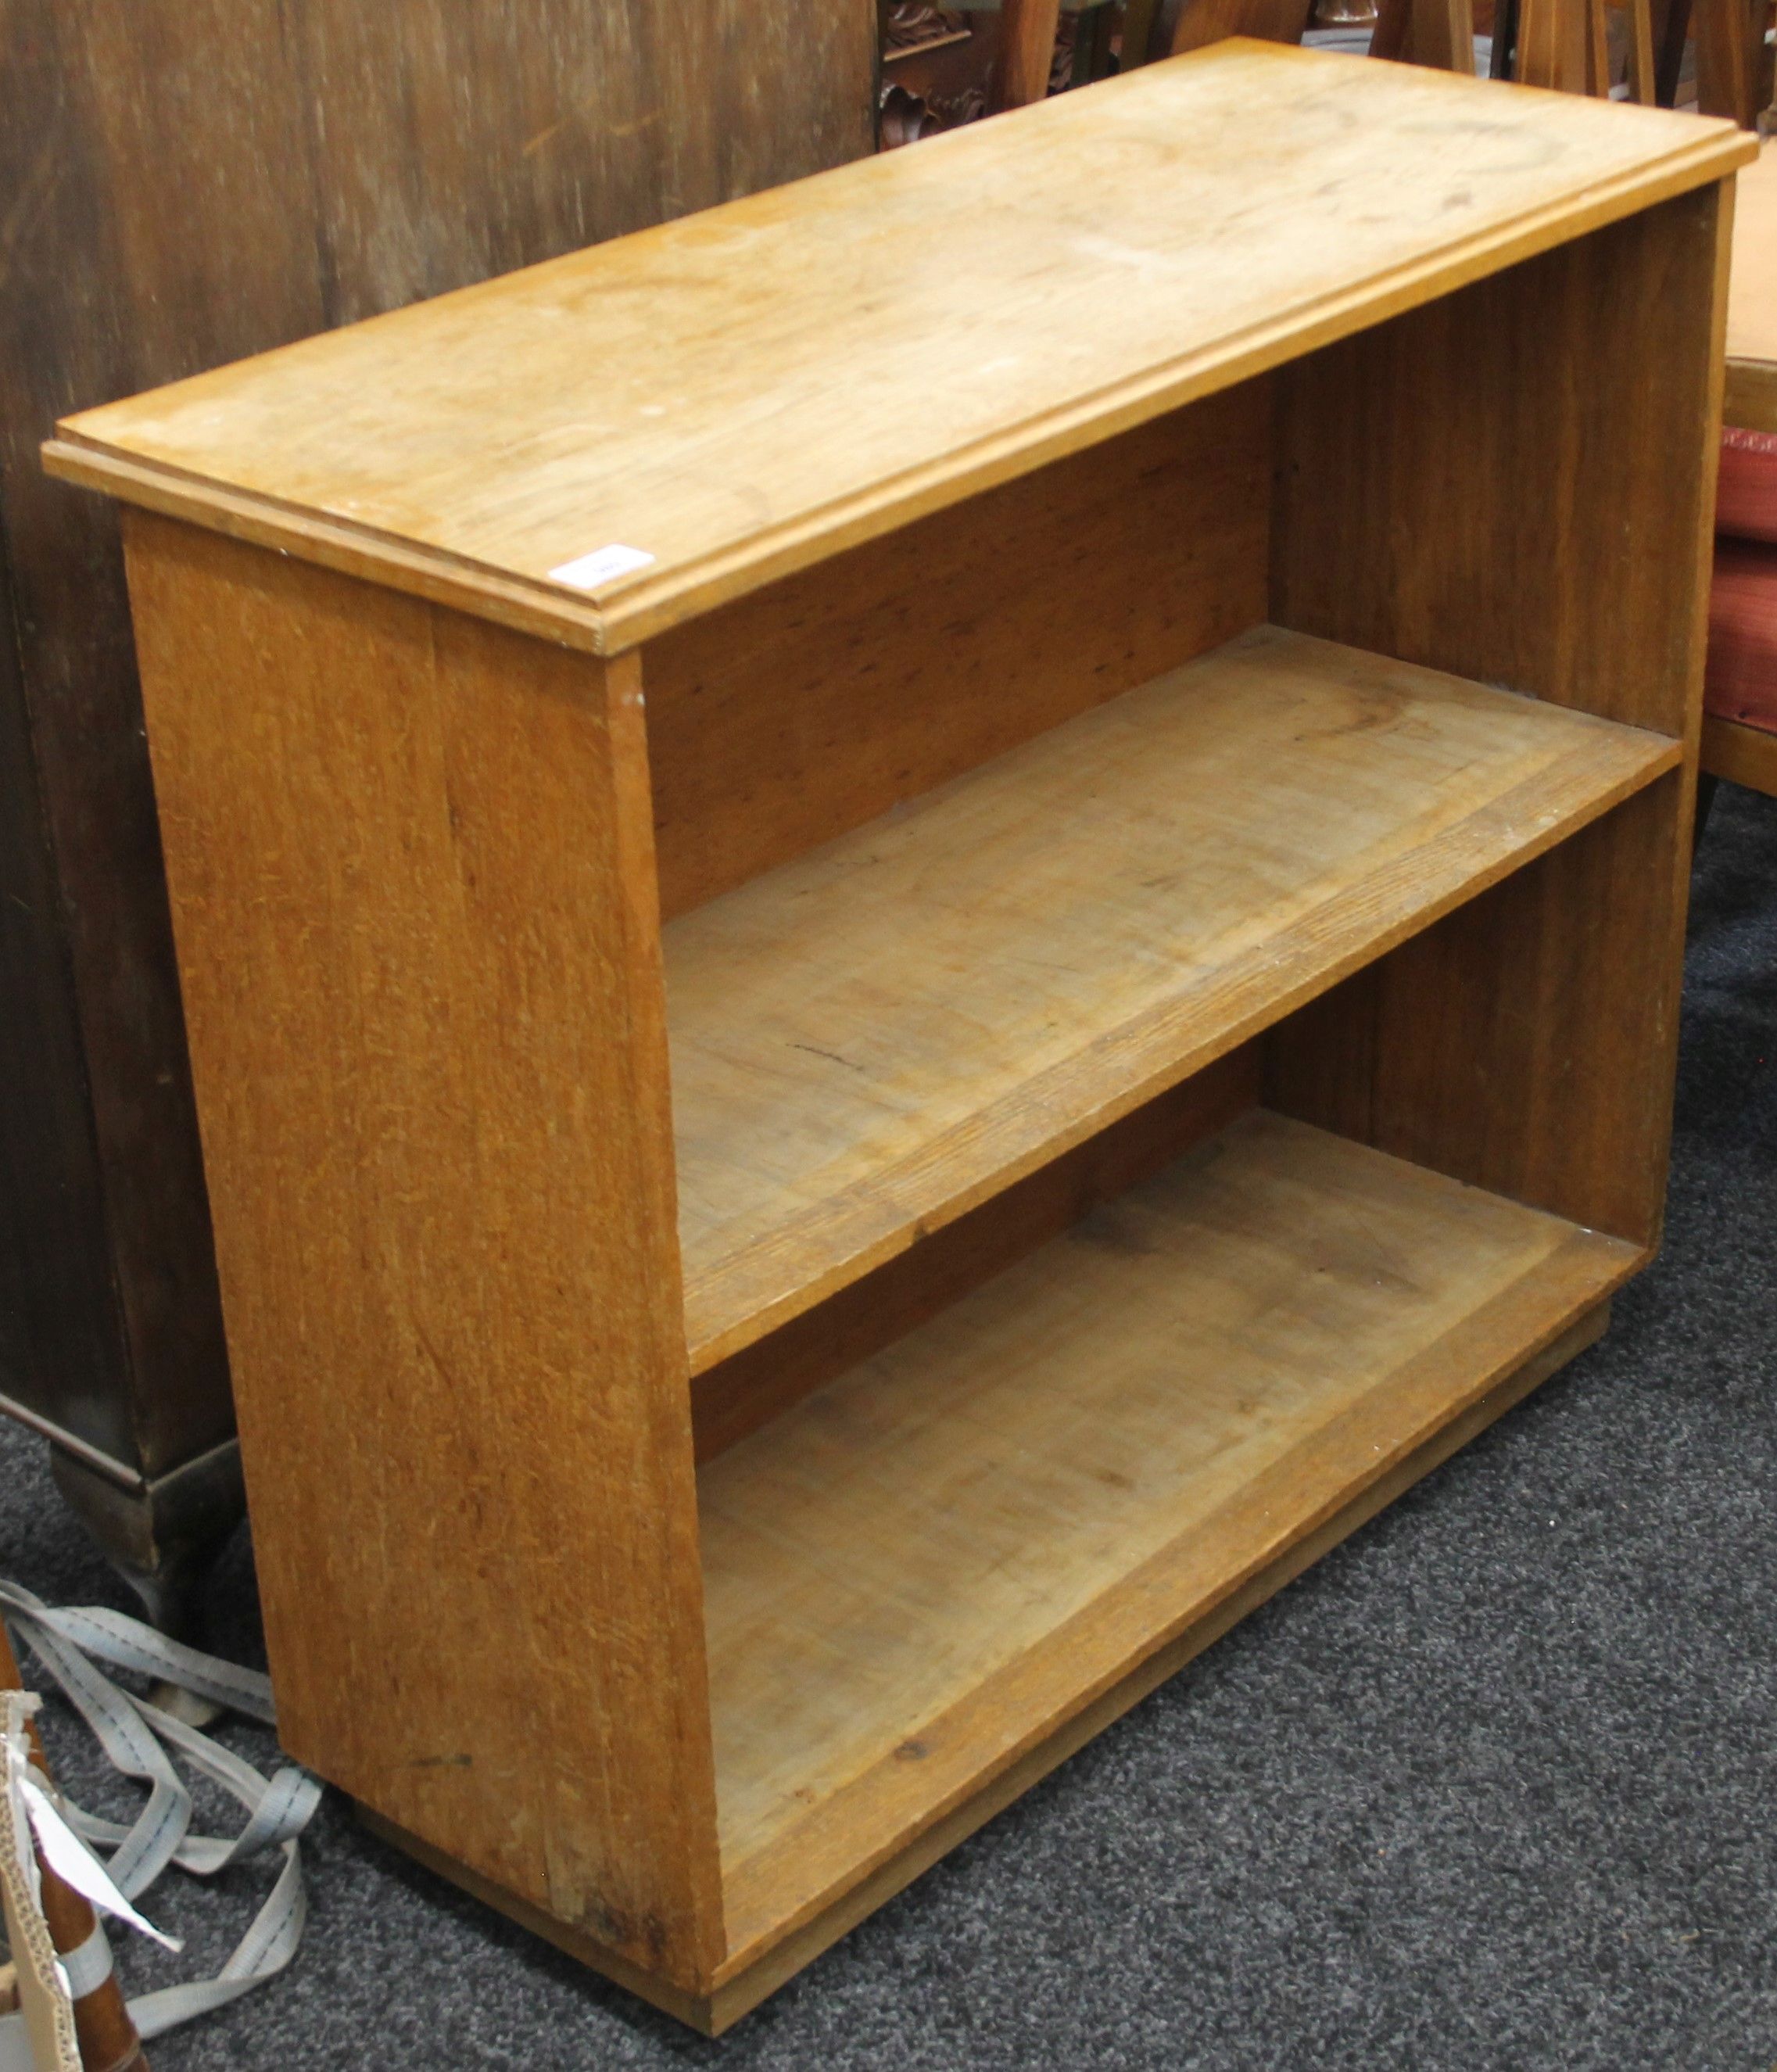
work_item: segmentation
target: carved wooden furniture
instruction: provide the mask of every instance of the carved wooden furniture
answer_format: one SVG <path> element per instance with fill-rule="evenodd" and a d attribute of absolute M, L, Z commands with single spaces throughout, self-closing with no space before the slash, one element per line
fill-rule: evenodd
<path fill-rule="evenodd" d="M 719 2029 L 1591 1338 L 1658 1240 L 1668 1137 L 1714 434 L 1726 178 L 1752 147 L 1727 126 L 1238 41 L 68 421 L 48 465 L 125 500 L 130 577 L 283 1739 L 419 1856 L 690 2022 Z M 1529 359 L 1589 378 L 1525 382 Z"/>
<path fill-rule="evenodd" d="M 50 1435 L 58 1478 L 161 1618 L 180 1624 L 197 1563 L 240 1516 L 240 1474 L 211 1240 L 116 525 L 109 508 L 42 475 L 36 450 L 59 415 L 870 150 L 874 53 L 868 0 L 811 10 L 780 0 L 749 0 L 719 35 L 708 7 L 680 7 L 671 24 L 639 0 L 539 0 L 518 14 L 421 0 L 341 9 L 306 0 L 142 0 L 105 10 L 81 0 L 18 0 L 0 38 L 0 189 L 7 197 L 6 294 L 0 300 L 0 1407 Z"/>

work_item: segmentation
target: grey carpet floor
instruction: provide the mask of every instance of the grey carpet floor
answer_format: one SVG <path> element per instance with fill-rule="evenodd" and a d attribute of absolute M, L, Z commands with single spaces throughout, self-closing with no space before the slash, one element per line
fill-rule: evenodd
<path fill-rule="evenodd" d="M 1660 1264 L 1621 1297 L 1609 1338 L 1268 1605 L 715 2045 L 693 2038 L 384 1849 L 330 1802 L 306 1847 L 314 1909 L 297 1968 L 257 1996 L 158 2044 L 156 2072 L 371 2066 L 848 2068 L 1431 2068 L 1654 2067 L 1707 2072 L 1777 2066 L 1777 1431 L 1770 1372 L 1777 1256 L 1777 807 L 1724 787 L 1697 881 L 1668 1243 Z M 127 1601 L 54 1500 L 37 1441 L 0 1431 L 0 1568 L 55 1601 Z M 214 1892 L 169 1885 L 155 1911 L 190 1936 L 191 1966 L 219 1963 L 268 1881 L 244 1867 Z M 234 1547 L 214 1591 L 217 1638 L 242 1657 L 256 1648 L 249 1549 Z M 71 1790 L 103 1798 L 77 1734 L 56 1720 L 51 1746 Z M 123 1958 L 134 1986 L 176 1975 L 178 1965 L 133 1943 Z M 269 1753 L 264 1736 L 235 1730 L 243 1750 Z"/>

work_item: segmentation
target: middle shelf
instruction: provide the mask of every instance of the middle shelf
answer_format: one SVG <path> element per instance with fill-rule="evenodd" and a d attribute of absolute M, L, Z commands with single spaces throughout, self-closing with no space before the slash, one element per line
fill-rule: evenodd
<path fill-rule="evenodd" d="M 664 937 L 686 1322 L 692 1372 L 701 1373 L 1191 1073 L 1571 833 L 1681 761 L 1678 742 L 1339 644 L 1262 626 L 671 922 Z"/>

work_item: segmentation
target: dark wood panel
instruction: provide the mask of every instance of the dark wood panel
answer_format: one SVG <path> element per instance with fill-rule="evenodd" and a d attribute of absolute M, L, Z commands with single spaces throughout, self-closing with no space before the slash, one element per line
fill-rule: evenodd
<path fill-rule="evenodd" d="M 52 1387 L 65 1424 L 129 1471 L 163 1473 L 232 1429 L 204 1191 L 114 516 L 108 505 L 43 478 L 36 449 L 59 416 L 865 151 L 872 147 L 874 9 L 864 0 L 805 14 L 785 0 L 702 0 L 680 10 L 560 0 L 505 10 L 412 0 L 373 7 L 319 0 L 0 0 L 0 520 L 6 556 L 0 581 L 18 614 L 17 680 L 6 684 L 7 886 L 35 919 L 0 938 L 14 1118 L 4 1138 L 14 1238 L 0 1253 L 8 1392 L 40 1403 Z"/>
<path fill-rule="evenodd" d="M 14 1408 L 45 1420 L 57 1408 L 97 1447 L 125 1459 L 133 1450 L 127 1405 L 106 1391 L 121 1357 L 119 1320 L 108 1297 L 109 1276 L 96 1156 L 72 985 L 17 673 L 18 651 L 8 594 L 0 588 L 0 971 L 5 974 L 6 1009 L 0 1020 L 0 1393 Z M 59 1363 L 52 1375 L 39 1355 L 43 1346 L 55 1346 Z"/>

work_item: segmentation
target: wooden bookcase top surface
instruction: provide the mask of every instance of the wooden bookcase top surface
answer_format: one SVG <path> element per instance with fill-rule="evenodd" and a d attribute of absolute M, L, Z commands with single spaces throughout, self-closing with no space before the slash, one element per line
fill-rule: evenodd
<path fill-rule="evenodd" d="M 703 1371 L 1165 1088 L 1678 763 L 1678 742 L 1352 648 L 1262 627 L 671 923 L 664 933 L 687 1326 L 693 1371 Z"/>
<path fill-rule="evenodd" d="M 51 471 L 125 498 L 579 646 L 610 653 L 824 556 L 1677 193 L 1726 176 L 1756 148 L 1728 123 L 1486 84 L 1414 68 L 1235 40 L 909 150 L 858 162 L 69 419 L 45 453 Z"/>

